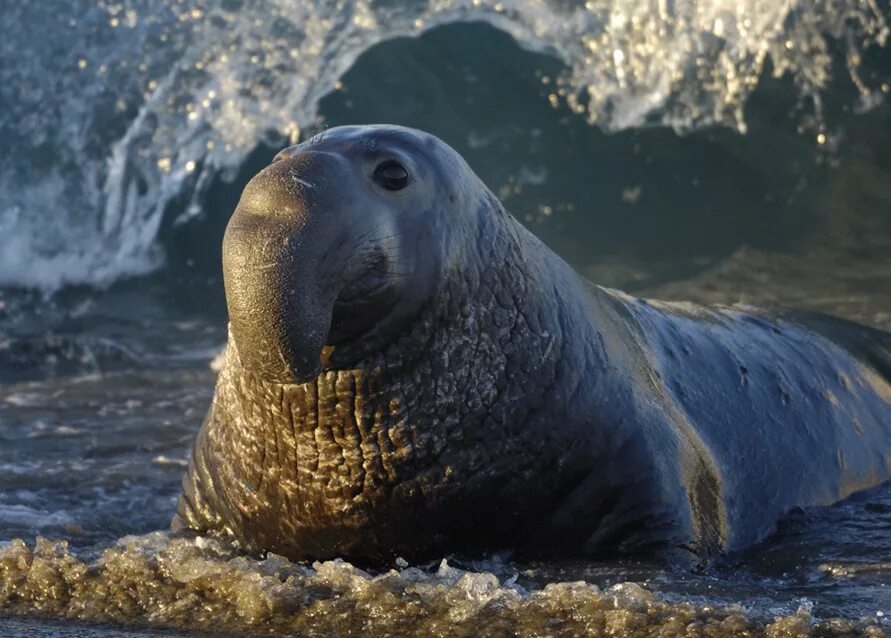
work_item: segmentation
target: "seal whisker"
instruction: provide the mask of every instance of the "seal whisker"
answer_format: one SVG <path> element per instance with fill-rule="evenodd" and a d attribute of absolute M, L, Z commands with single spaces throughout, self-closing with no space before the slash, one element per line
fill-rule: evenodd
<path fill-rule="evenodd" d="M 310 189 L 316 188 L 315 184 L 312 183 L 295 175 L 291 175 L 291 179 L 295 182 Z"/>

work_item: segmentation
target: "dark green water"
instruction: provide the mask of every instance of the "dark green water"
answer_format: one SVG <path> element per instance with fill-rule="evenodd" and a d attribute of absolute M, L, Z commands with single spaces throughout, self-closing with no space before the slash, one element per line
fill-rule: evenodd
<path fill-rule="evenodd" d="M 225 341 L 225 310 L 219 268 L 221 234 L 244 184 L 278 149 L 327 125 L 384 122 L 427 129 L 456 148 L 513 213 L 591 280 L 646 296 L 712 302 L 786 305 L 828 312 L 891 331 L 891 49 L 883 44 L 890 15 L 887 3 L 664 3 L 505 3 L 502 11 L 484 4 L 276 2 L 261 9 L 246 2 L 105 5 L 84 0 L 51 9 L 13 1 L 0 8 L 0 140 L 7 149 L 0 166 L 0 540 L 47 538 L 68 541 L 71 554 L 45 548 L 35 557 L 15 543 L 0 549 L 0 634 L 121 636 L 118 627 L 59 624 L 58 618 L 272 634 L 346 632 L 467 634 L 628 633 L 663 627 L 667 636 L 721 621 L 730 636 L 736 618 L 757 635 L 773 618 L 791 616 L 789 634 L 835 617 L 884 627 L 891 610 L 891 490 L 880 488 L 832 509 L 796 514 L 764 545 L 703 573 L 676 572 L 648 564 L 587 562 L 518 564 L 503 556 L 397 568 L 397 575 L 364 574 L 349 564 L 302 566 L 242 559 L 211 543 L 195 545 L 148 533 L 168 527 L 190 443 L 210 402 L 215 376 L 210 363 Z"/>

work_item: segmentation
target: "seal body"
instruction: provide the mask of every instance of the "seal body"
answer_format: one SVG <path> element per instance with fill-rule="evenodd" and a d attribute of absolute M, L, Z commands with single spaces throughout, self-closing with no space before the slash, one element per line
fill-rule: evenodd
<path fill-rule="evenodd" d="M 294 559 L 428 557 L 446 552 L 509 549 L 538 553 L 649 552 L 681 548 L 702 557 L 744 549 L 771 533 L 782 516 L 795 507 L 828 505 L 891 478 L 891 335 L 834 318 L 741 307 L 714 307 L 647 301 L 590 284 L 513 219 L 453 150 L 429 134 L 397 127 L 342 127 L 283 152 L 247 186 L 224 239 L 224 269 L 231 335 L 212 405 L 198 436 L 173 525 L 229 535 L 250 552 L 272 551 Z"/>

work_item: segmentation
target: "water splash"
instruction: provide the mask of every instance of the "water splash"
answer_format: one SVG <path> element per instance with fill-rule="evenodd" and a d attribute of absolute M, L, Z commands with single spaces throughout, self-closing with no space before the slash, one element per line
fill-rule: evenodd
<path fill-rule="evenodd" d="M 704 635 L 737 636 L 884 636 L 877 620 L 815 619 L 806 600 L 796 610 L 783 605 L 760 616 L 738 605 L 671 603 L 630 581 L 604 589 L 582 582 L 558 582 L 530 591 L 515 583 L 516 576 L 504 579 L 489 571 L 465 571 L 442 561 L 438 568 L 401 566 L 376 575 L 339 560 L 298 565 L 271 554 L 261 561 L 237 555 L 211 538 L 183 539 L 159 531 L 149 535 L 123 538 L 91 562 L 72 553 L 66 543 L 38 538 L 33 549 L 17 538 L 0 547 L 0 607 L 5 615 L 28 614 L 95 622 L 135 623 L 260 635 L 439 635 L 462 636 L 539 635 L 676 636 Z"/>
<path fill-rule="evenodd" d="M 404 3 L 333 0 L 201 0 L 153 2 L 146 0 L 80 0 L 58 8 L 35 3 L 5 3 L 0 11 L 9 29 L 0 47 L 0 138 L 13 152 L 0 157 L 0 284 L 55 289 L 67 283 L 103 284 L 156 268 L 164 258 L 156 237 L 168 211 L 176 209 L 181 221 L 199 213 L 202 195 L 214 175 L 231 175 L 257 143 L 298 139 L 302 129 L 317 125 L 317 104 L 361 54 L 379 42 L 463 20 L 484 20 L 514 36 L 523 46 L 558 56 L 569 68 L 562 78 L 548 78 L 553 103 L 565 102 L 592 123 L 610 130 L 660 124 L 684 131 L 717 124 L 745 131 L 744 107 L 770 60 L 775 75 L 789 74 L 820 128 L 822 92 L 832 77 L 834 47 L 841 47 L 847 73 L 860 92 L 860 108 L 877 103 L 888 86 L 873 87 L 860 76 L 863 51 L 886 43 L 889 24 L 876 0 L 707 0 L 589 0 L 584 3 L 561 0 L 416 0 Z M 40 24 L 44 37 L 35 38 L 33 28 Z"/>

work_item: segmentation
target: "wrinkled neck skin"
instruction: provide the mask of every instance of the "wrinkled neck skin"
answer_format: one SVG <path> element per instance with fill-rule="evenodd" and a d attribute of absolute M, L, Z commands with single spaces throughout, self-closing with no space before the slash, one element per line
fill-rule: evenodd
<path fill-rule="evenodd" d="M 687 513 L 665 510 L 666 491 L 681 489 L 653 476 L 664 473 L 642 456 L 639 430 L 615 414 L 631 386 L 610 378 L 601 327 L 594 320 L 590 287 L 491 199 L 496 210 L 479 218 L 472 255 L 447 265 L 438 288 L 406 328 L 352 365 L 323 371 L 316 379 L 299 385 L 266 382 L 241 365 L 237 343 L 230 342 L 210 413 L 198 439 L 178 511 L 179 524 L 198 530 L 225 530 L 248 551 L 267 550 L 296 559 L 337 557 L 376 560 L 435 557 L 441 549 L 475 551 L 536 547 L 538 553 L 613 550 L 632 550 L 654 542 L 688 543 L 677 531 Z"/>

